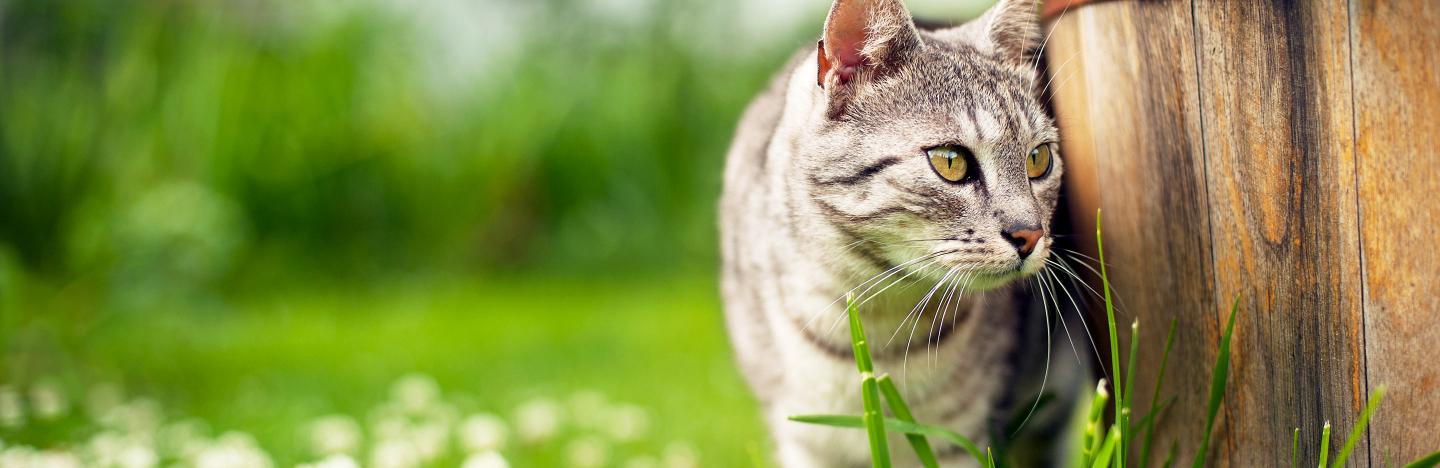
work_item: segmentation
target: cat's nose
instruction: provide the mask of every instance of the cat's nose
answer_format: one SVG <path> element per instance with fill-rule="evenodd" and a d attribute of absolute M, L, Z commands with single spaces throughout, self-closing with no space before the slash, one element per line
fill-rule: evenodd
<path fill-rule="evenodd" d="M 1008 226 L 1002 230 L 1004 236 L 1018 251 L 1021 258 L 1028 256 L 1034 249 L 1042 235 L 1042 231 L 1038 226 L 1028 223 L 1019 223 Z"/>

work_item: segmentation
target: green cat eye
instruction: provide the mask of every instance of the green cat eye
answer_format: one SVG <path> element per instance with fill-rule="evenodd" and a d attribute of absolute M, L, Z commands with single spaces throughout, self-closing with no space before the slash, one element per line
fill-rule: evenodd
<path fill-rule="evenodd" d="M 1050 170 L 1052 164 L 1051 151 L 1048 144 L 1043 144 L 1034 148 L 1029 154 L 1026 161 L 1026 170 L 1029 177 L 1033 179 L 1045 176 Z"/>
<path fill-rule="evenodd" d="M 964 156 L 965 149 L 952 146 L 942 146 L 926 150 L 932 166 L 938 175 L 949 181 L 959 181 L 965 178 L 969 170 L 969 160 Z"/>

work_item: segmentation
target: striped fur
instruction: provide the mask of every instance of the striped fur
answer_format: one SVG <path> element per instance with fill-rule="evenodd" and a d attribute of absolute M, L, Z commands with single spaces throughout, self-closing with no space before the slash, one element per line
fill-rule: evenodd
<path fill-rule="evenodd" d="M 1020 363 L 1045 350 L 1044 336 L 1034 337 L 1036 305 L 1012 283 L 1043 268 L 1053 241 L 1049 233 L 1063 171 L 1054 124 L 1039 96 L 1030 50 L 1039 45 L 1034 5 L 1024 0 L 1004 0 L 981 18 L 953 29 L 918 31 L 899 0 L 838 0 L 830 13 L 821 48 L 801 50 L 744 113 L 728 155 L 721 211 L 724 298 L 728 326 L 737 358 L 765 412 L 783 464 L 788 467 L 866 466 L 869 460 L 862 432 L 799 425 L 785 420 L 791 414 L 858 413 L 860 400 L 845 327 L 839 326 L 846 292 L 888 270 L 898 271 L 869 292 L 905 277 L 861 308 L 877 357 L 877 367 L 896 376 L 918 416 L 985 442 L 1013 403 L 1033 397 L 1037 389 L 1018 387 L 1035 373 Z M 971 182 L 949 182 L 935 175 L 924 149 L 947 144 L 968 147 L 979 166 L 979 176 Z M 1036 222 L 1045 233 L 1032 255 L 1021 257 L 1001 229 L 1015 222 Z M 1055 164 L 1046 176 L 1031 180 L 1025 172 L 1025 158 L 1036 145 L 1050 145 Z M 953 451 L 946 466 L 964 465 Z M 957 289 L 931 289 L 943 280 Z M 819 54 L 832 55 L 826 68 Z M 896 457 L 902 465 L 914 458 Z"/>

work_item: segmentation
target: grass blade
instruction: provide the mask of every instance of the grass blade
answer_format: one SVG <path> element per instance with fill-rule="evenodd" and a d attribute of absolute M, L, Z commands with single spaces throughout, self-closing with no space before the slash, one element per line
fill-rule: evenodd
<path fill-rule="evenodd" d="M 1331 424 L 1327 421 L 1324 425 L 1322 431 L 1322 436 L 1320 446 L 1319 468 L 1325 468 L 1327 465 L 1329 444 L 1331 431 Z"/>
<path fill-rule="evenodd" d="M 854 302 L 853 293 L 847 296 L 847 315 L 848 315 L 854 353 L 854 357 L 858 370 L 862 373 L 873 373 L 873 362 L 865 336 L 863 325 L 859 317 L 858 309 Z"/>
<path fill-rule="evenodd" d="M 1122 403 L 1118 403 L 1123 405 L 1122 413 L 1124 420 L 1118 422 L 1121 432 L 1117 467 L 1123 467 L 1127 451 L 1131 445 L 1133 437 L 1130 421 L 1132 414 L 1135 369 L 1138 352 L 1138 318 L 1132 322 L 1131 333 L 1131 340 L 1127 362 L 1126 376 L 1124 388 L 1129 390 Z"/>
<path fill-rule="evenodd" d="M 885 418 L 884 423 L 885 430 L 904 434 L 916 434 L 941 439 L 961 447 L 978 463 L 985 464 L 986 457 L 971 440 L 953 431 L 940 427 L 902 421 L 892 418 Z M 847 428 L 867 428 L 866 423 L 861 416 L 847 415 L 803 415 L 789 417 L 788 420 L 804 423 Z"/>
<path fill-rule="evenodd" d="M 1133 425 L 1132 429 L 1138 432 L 1147 429 L 1153 429 L 1153 424 L 1158 417 L 1167 411 L 1170 406 L 1174 403 L 1177 397 L 1175 396 L 1169 396 L 1160 406 L 1157 410 L 1143 417 L 1138 423 Z"/>
<path fill-rule="evenodd" d="M 880 404 L 878 386 L 874 375 L 870 373 L 862 373 L 862 393 L 864 408 L 864 421 L 868 432 L 873 466 L 877 468 L 889 468 L 891 464 L 889 457 L 888 444 L 885 433 L 883 418 L 879 411 Z"/>
<path fill-rule="evenodd" d="M 1161 391 L 1161 387 L 1168 363 L 1168 359 L 1171 351 L 1178 322 L 1178 318 L 1172 318 L 1163 349 L 1161 362 L 1156 380 L 1151 402 L 1151 407 L 1145 419 L 1149 419 L 1150 423 L 1146 428 L 1142 444 L 1142 449 L 1140 463 L 1141 468 L 1148 468 L 1154 433 L 1154 427 L 1159 417 L 1157 403 Z"/>
<path fill-rule="evenodd" d="M 881 414 L 878 384 L 874 375 L 872 360 L 861 321 L 852 296 L 847 296 L 847 313 L 849 317 L 855 361 L 861 374 L 862 395 L 864 412 L 863 419 L 868 433 L 873 466 L 877 468 L 889 468 L 891 464 L 885 431 L 883 414 Z"/>
<path fill-rule="evenodd" d="M 917 422 L 892 379 L 888 374 L 881 376 L 878 380 L 880 390 L 888 403 L 892 413 L 899 420 L 912 423 Z M 924 467 L 929 468 L 938 468 L 939 464 L 929 443 L 925 436 L 914 434 L 906 434 L 906 438 Z"/>
<path fill-rule="evenodd" d="M 1237 296 L 1232 304 L 1232 308 L 1220 346 L 1212 376 L 1209 401 L 1207 408 L 1206 424 L 1203 434 L 1202 440 L 1191 468 L 1200 468 L 1204 465 L 1213 431 L 1214 422 L 1218 413 L 1219 407 L 1224 398 L 1226 382 L 1228 377 L 1232 341 L 1235 322 L 1239 304 L 1239 297 Z"/>
<path fill-rule="evenodd" d="M 1116 426 L 1111 426 L 1104 440 L 1104 443 L 1099 450 L 1096 458 L 1090 467 L 1095 468 L 1101 468 L 1112 463 L 1114 457 L 1118 455 L 1115 452 L 1120 436 L 1120 432 Z"/>
<path fill-rule="evenodd" d="M 1440 452 L 1435 452 L 1409 463 L 1404 466 L 1404 468 L 1432 468 L 1440 465 Z"/>
<path fill-rule="evenodd" d="M 1353 428 L 1342 449 L 1336 456 L 1332 466 L 1344 466 L 1360 437 L 1364 432 L 1373 413 L 1382 399 L 1385 387 L 1381 386 L 1374 391 L 1371 396 L 1355 427 Z"/>
<path fill-rule="evenodd" d="M 1100 266 L 1110 343 L 1112 369 L 1116 378 L 1112 383 L 1115 396 L 1115 419 L 1118 423 L 1122 421 L 1122 408 L 1125 401 L 1125 390 L 1119 377 L 1121 371 L 1119 354 L 1118 335 L 1113 304 L 1103 248 L 1103 238 L 1101 226 L 1101 211 L 1097 209 L 1096 218 L 1096 235 L 1098 259 Z M 1120 446 L 1120 452 L 1124 454 L 1124 447 Z"/>
<path fill-rule="evenodd" d="M 1095 459 L 1103 442 L 1103 437 L 1100 432 L 1102 427 L 1104 410 L 1109 400 L 1109 394 L 1106 388 L 1106 379 L 1100 379 L 1097 385 L 1096 393 L 1092 401 L 1086 425 L 1086 432 L 1082 447 L 1083 460 L 1080 466 L 1090 465 Z"/>
<path fill-rule="evenodd" d="M 1170 448 L 1167 453 L 1166 459 L 1164 461 L 1162 465 L 1163 468 L 1171 468 L 1178 453 L 1178 441 L 1172 441 Z"/>

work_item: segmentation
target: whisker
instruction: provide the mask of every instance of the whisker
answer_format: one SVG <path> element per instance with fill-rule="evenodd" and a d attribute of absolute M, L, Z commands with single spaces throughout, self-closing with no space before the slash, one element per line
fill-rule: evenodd
<path fill-rule="evenodd" d="M 939 320 L 940 328 L 934 331 L 934 344 L 929 347 L 931 358 L 932 366 L 938 365 L 939 349 L 942 337 L 940 333 L 947 324 L 947 318 L 952 310 L 955 311 L 957 318 L 960 311 L 961 303 L 965 293 L 972 283 L 975 276 L 972 270 L 964 277 L 964 285 L 958 282 L 950 289 L 951 296 L 947 306 L 942 306 Z M 949 326 L 955 327 L 954 323 Z"/>
<path fill-rule="evenodd" d="M 930 262 L 920 267 L 920 270 L 912 271 L 891 282 L 891 283 L 872 295 L 866 296 L 869 292 L 890 276 L 899 272 L 896 271 L 879 280 L 874 282 L 870 287 L 858 295 L 859 299 L 855 300 L 856 309 L 878 296 L 885 291 L 928 266 L 937 262 L 934 258 L 951 251 L 944 251 L 931 254 L 920 259 L 931 258 Z M 843 313 L 833 321 L 827 331 L 827 333 L 833 333 L 841 324 L 845 322 L 847 315 Z"/>
<path fill-rule="evenodd" d="M 1098 264 L 1100 263 L 1098 259 L 1085 254 L 1077 250 L 1065 248 L 1056 250 L 1067 254 L 1073 257 L 1077 256 L 1095 263 Z M 1115 265 L 1107 264 L 1106 267 L 1112 267 Z M 1095 273 L 1098 275 L 1098 272 Z"/>
<path fill-rule="evenodd" d="M 921 301 L 912 310 L 912 312 L 919 311 L 914 320 L 906 343 L 904 355 L 902 359 L 902 371 L 908 383 L 908 356 L 916 329 L 923 317 L 924 309 L 929 303 L 935 293 L 945 285 L 950 278 L 960 271 L 959 265 L 950 268 L 932 288 L 927 293 Z"/>
<path fill-rule="evenodd" d="M 1052 326 L 1050 320 L 1050 302 L 1045 299 L 1047 281 L 1040 275 L 1041 280 L 1036 283 L 1040 285 L 1040 292 L 1042 311 L 1045 320 L 1046 342 L 1046 353 L 1044 370 L 1042 376 L 1042 381 L 1037 392 L 1035 400 L 1026 415 L 1010 436 L 1015 436 L 1027 423 L 1038 407 L 1048 381 L 1048 373 L 1051 365 L 1052 345 Z M 1058 314 L 1059 308 L 1057 300 L 1056 309 Z M 1053 300 L 1054 296 L 1051 289 L 1050 295 Z"/>
<path fill-rule="evenodd" d="M 932 319 L 931 323 L 927 328 L 927 332 L 925 335 L 927 349 L 933 349 L 932 344 L 936 329 L 936 325 L 942 318 L 950 297 L 953 293 L 955 289 L 960 283 L 959 279 L 965 275 L 963 271 L 960 276 L 956 276 L 957 280 L 951 282 L 941 295 L 936 307 L 935 311 L 932 315 Z M 931 364 L 933 368 L 933 362 Z"/>
<path fill-rule="evenodd" d="M 920 301 L 917 299 L 916 306 L 911 308 L 902 318 L 902 320 L 896 325 L 895 329 L 882 347 L 887 348 L 893 344 L 895 339 L 903 328 L 905 324 L 913 318 L 918 321 L 923 313 L 920 307 Z M 934 289 L 939 287 L 940 283 L 946 278 L 942 277 L 928 290 L 926 294 L 931 294 Z M 938 262 L 932 262 L 923 268 L 933 267 Z M 959 266 L 946 270 L 947 274 Z"/>
<path fill-rule="evenodd" d="M 864 292 L 859 295 L 861 298 L 858 305 L 862 305 L 867 302 L 877 297 L 890 288 L 907 278 L 922 271 L 929 266 L 939 262 L 938 257 L 945 254 L 956 252 L 956 250 L 949 250 L 932 254 L 929 262 L 902 276 L 874 294 L 867 296 L 864 295 L 875 286 L 873 285 Z"/>
<path fill-rule="evenodd" d="M 1071 61 L 1080 54 L 1080 50 L 1077 50 L 1070 55 L 1061 65 L 1052 71 L 1049 78 L 1039 94 L 1039 96 L 1044 96 L 1050 86 L 1054 81 Z M 1063 85 L 1065 80 L 1061 80 Z"/>
<path fill-rule="evenodd" d="M 1078 303 L 1070 293 L 1063 283 L 1052 269 L 1046 268 L 1041 273 L 1048 275 L 1053 280 L 1052 284 L 1060 289 L 1072 303 L 1072 307 L 1078 315 L 1084 313 Z M 1060 323 L 1072 348 L 1072 350 L 1078 363 L 1082 365 L 1085 363 L 1078 354 L 1079 353 L 1062 312 Z M 1097 359 L 1102 358 L 1097 355 Z"/>
<path fill-rule="evenodd" d="M 1034 68 L 1038 67 L 1038 63 L 1043 54 L 1045 46 L 1048 45 L 1048 40 L 1053 34 L 1055 28 L 1052 26 L 1043 39 L 1040 45 L 1036 50 L 1034 59 L 1033 59 L 1031 67 Z M 1057 24 L 1067 14 L 1072 2 L 1067 2 L 1061 13 L 1056 18 L 1052 24 Z"/>
<path fill-rule="evenodd" d="M 893 275 L 894 273 L 907 266 L 927 259 L 939 255 L 935 253 L 931 253 L 896 265 L 869 278 L 842 294 L 825 307 L 811 314 L 802 327 L 803 330 L 808 330 L 815 320 L 827 312 L 831 310 L 839 303 L 859 289 L 874 281 L 883 281 Z M 840 319 L 845 317 L 843 310 Z"/>
<path fill-rule="evenodd" d="M 1128 306 L 1125 302 L 1123 296 L 1119 294 L 1119 291 L 1114 288 L 1114 284 L 1112 282 L 1110 289 L 1114 296 L 1116 308 L 1122 311 L 1129 311 Z M 1071 257 L 1070 260 L 1072 260 L 1086 268 L 1098 278 L 1103 276 L 1100 271 L 1097 271 L 1096 268 L 1077 258 Z M 1087 257 L 1078 252 L 1070 251 L 1072 253 Z M 1066 260 L 1062 257 L 1057 257 L 1063 262 Z M 1104 296 L 1097 294 L 1097 300 Z M 1106 266 L 1113 268 L 1113 265 L 1107 263 Z M 1078 275 L 1075 275 L 1078 280 Z M 1064 254 L 1066 252 L 1060 252 Z"/>
<path fill-rule="evenodd" d="M 1080 318 L 1087 337 L 1096 356 L 1103 361 L 1103 358 L 1099 351 L 1085 316 L 1087 314 L 1077 311 L 1077 317 Z M 1088 289 L 1093 293 L 1096 292 L 1081 280 L 1078 277 L 1074 272 L 1070 270 L 1061 262 L 1051 263 L 1057 266 L 1062 271 L 1069 274 L 1072 279 L 1072 285 L 1078 283 Z M 1109 376 L 1107 371 L 1105 373 L 1102 365 L 1102 374 L 1103 372 L 1108 380 Z"/>

